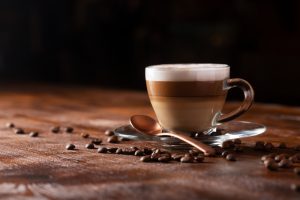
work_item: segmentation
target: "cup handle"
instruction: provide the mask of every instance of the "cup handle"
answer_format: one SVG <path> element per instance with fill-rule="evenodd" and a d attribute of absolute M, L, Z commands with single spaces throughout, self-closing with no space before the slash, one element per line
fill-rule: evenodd
<path fill-rule="evenodd" d="M 242 89 L 244 94 L 244 100 L 240 106 L 238 108 L 231 112 L 226 114 L 221 114 L 218 120 L 219 123 L 221 123 L 229 121 L 234 119 L 238 117 L 247 111 L 251 106 L 253 102 L 254 98 L 254 91 L 251 85 L 245 80 L 237 78 L 233 78 L 235 79 L 227 79 L 225 83 L 225 89 L 230 89 L 236 87 L 238 87 Z"/>

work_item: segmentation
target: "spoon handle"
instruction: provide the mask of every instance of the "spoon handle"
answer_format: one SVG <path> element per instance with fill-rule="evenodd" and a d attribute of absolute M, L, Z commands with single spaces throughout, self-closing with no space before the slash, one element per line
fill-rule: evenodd
<path fill-rule="evenodd" d="M 201 151 L 206 155 L 213 155 L 215 154 L 215 150 L 211 147 L 203 143 L 202 142 L 197 140 L 190 137 L 185 133 L 178 131 L 174 132 L 174 131 L 170 132 L 162 133 L 158 133 L 155 135 L 164 136 L 171 136 L 179 139 L 191 145 Z"/>

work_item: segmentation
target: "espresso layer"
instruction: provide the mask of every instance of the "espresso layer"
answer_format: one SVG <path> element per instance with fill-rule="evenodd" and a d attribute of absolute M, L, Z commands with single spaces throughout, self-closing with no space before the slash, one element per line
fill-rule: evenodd
<path fill-rule="evenodd" d="M 147 87 L 148 92 L 149 96 L 154 96 L 175 97 L 200 97 L 215 96 L 219 96 L 226 95 L 226 90 L 223 89 L 223 80 L 218 80 L 220 81 L 146 81 Z"/>
<path fill-rule="evenodd" d="M 158 119 L 161 125 L 165 128 L 172 130 L 178 130 L 190 132 L 205 131 L 214 126 L 215 126 L 216 115 L 221 111 L 225 100 L 225 96 L 205 97 L 166 97 L 150 96 L 151 103 L 154 109 Z"/>

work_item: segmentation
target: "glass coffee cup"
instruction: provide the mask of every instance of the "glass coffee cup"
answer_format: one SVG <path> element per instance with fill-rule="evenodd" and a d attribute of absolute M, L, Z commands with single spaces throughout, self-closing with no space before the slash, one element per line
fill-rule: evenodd
<path fill-rule="evenodd" d="M 150 101 L 160 124 L 164 129 L 173 131 L 194 132 L 202 132 L 208 134 L 213 131 L 221 123 L 232 120 L 244 113 L 251 107 L 254 97 L 254 92 L 250 84 L 244 80 L 239 78 L 229 79 L 230 67 L 225 64 L 164 64 L 146 67 L 145 72 L 147 89 Z M 238 87 L 242 89 L 244 93 L 244 100 L 237 109 L 224 115 L 222 111 L 226 98 L 228 90 L 234 87 Z"/>

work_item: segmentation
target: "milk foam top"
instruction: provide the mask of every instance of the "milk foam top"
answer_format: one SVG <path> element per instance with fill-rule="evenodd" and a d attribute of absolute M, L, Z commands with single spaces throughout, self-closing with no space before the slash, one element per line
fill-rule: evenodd
<path fill-rule="evenodd" d="M 225 64 L 214 64 L 209 63 L 205 64 L 169 64 L 155 65 L 147 67 L 145 71 L 146 75 L 146 80 L 153 81 L 210 81 L 223 80 L 229 77 L 230 67 Z"/>

